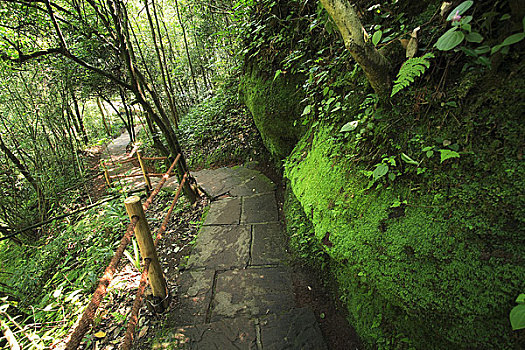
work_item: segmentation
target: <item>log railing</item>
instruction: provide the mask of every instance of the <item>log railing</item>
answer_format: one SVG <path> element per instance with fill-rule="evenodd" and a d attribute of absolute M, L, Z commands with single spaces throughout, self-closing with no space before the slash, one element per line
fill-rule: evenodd
<path fill-rule="evenodd" d="M 171 205 L 162 224 L 156 233 L 156 239 L 153 241 L 145 213 L 153 201 L 154 197 L 158 194 L 181 157 L 179 153 L 154 190 L 142 205 L 139 197 L 135 196 L 127 198 L 124 202 L 127 212 L 130 218 L 130 222 L 117 250 L 103 274 L 89 304 L 82 315 L 74 326 L 65 340 L 53 347 L 55 349 L 63 349 L 72 350 L 78 348 L 85 334 L 91 327 L 97 310 L 107 291 L 109 285 L 114 276 L 118 264 L 127 246 L 135 234 L 144 263 L 144 267 L 136 296 L 128 322 L 126 334 L 120 349 L 129 350 L 134 339 L 134 333 L 138 319 L 138 313 L 142 305 L 144 292 L 149 280 L 151 285 L 154 297 L 162 301 L 161 305 L 166 307 L 168 294 L 167 285 L 156 252 L 156 247 L 166 230 L 172 213 L 179 198 L 183 187 L 188 178 L 187 173 L 182 177 Z M 152 160 L 166 159 L 163 157 L 156 157 Z M 136 154 L 139 160 L 141 155 Z M 141 159 L 152 159 L 144 157 Z M 106 171 L 106 180 L 108 175 Z"/>

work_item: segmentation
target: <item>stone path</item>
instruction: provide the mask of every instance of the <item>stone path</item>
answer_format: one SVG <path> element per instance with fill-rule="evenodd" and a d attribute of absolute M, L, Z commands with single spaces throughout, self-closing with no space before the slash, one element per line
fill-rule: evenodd
<path fill-rule="evenodd" d="M 218 349 L 222 350 L 239 349 L 269 350 L 298 349 L 322 350 L 327 349 L 312 310 L 305 308 L 297 308 L 293 291 L 291 269 L 287 267 L 286 238 L 278 219 L 278 209 L 275 196 L 275 185 L 259 172 L 248 167 L 236 167 L 201 171 L 193 174 L 199 183 L 214 200 L 186 266 L 177 283 L 177 308 L 171 311 L 166 328 L 171 331 L 154 341 L 153 349 Z"/>
<path fill-rule="evenodd" d="M 108 145 L 103 155 L 102 159 L 112 162 L 122 161 L 128 158 L 128 154 L 125 152 L 130 142 L 128 132 L 123 132 L 120 136 L 114 139 Z M 136 174 L 142 174 L 138 160 L 121 165 L 108 163 L 106 165 L 110 175 L 127 174 L 127 175 Z M 112 180 L 112 184 L 115 185 L 119 184 L 128 187 L 132 190 L 145 188 L 145 179 L 142 176 L 138 177 L 115 179 Z M 170 188 L 177 188 L 178 185 L 176 176 L 171 176 L 163 187 Z M 153 188 L 155 188 L 161 178 L 150 177 L 150 181 Z M 135 129 L 136 134 L 138 134 L 141 127 L 137 126 Z"/>

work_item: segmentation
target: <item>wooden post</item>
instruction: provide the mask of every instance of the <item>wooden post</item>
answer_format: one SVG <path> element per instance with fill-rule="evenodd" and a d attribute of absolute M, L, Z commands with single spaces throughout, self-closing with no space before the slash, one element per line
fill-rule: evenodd
<path fill-rule="evenodd" d="M 140 151 L 137 151 L 137 157 L 143 174 L 147 189 L 147 191 L 150 191 L 152 187 L 151 184 L 150 180 L 143 162 L 142 156 Z"/>
<path fill-rule="evenodd" d="M 105 179 L 108 186 L 109 187 L 111 187 L 111 182 L 108 170 L 106 166 L 105 165 L 103 160 L 100 160 L 100 163 L 104 171 Z"/>
<path fill-rule="evenodd" d="M 152 289 L 153 295 L 163 301 L 166 299 L 167 291 L 167 286 L 160 263 L 157 256 L 150 229 L 144 214 L 143 208 L 139 196 L 133 196 L 127 198 L 124 202 L 127 212 L 131 220 L 135 216 L 139 218 L 139 219 L 135 228 L 135 233 L 141 255 L 144 260 L 149 259 L 150 262 L 148 278 Z"/>

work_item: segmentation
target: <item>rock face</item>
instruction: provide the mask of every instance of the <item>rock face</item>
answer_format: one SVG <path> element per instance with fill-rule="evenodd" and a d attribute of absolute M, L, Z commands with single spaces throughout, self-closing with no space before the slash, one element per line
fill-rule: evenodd
<path fill-rule="evenodd" d="M 294 76 L 283 73 L 275 78 L 265 75 L 255 64 L 246 66 L 247 72 L 242 81 L 241 88 L 241 96 L 252 115 L 256 126 L 260 133 L 266 147 L 274 158 L 278 160 L 282 159 L 288 155 L 302 135 L 303 131 L 299 118 L 302 112 L 301 101 L 304 97 L 300 87 L 304 81 L 303 77 Z"/>
<path fill-rule="evenodd" d="M 179 307 L 171 314 L 168 327 L 170 331 L 155 340 L 153 349 L 222 349 L 255 349 L 259 350 L 280 349 L 303 349 L 322 350 L 327 348 L 312 311 L 307 308 L 295 308 L 291 270 L 285 265 L 288 258 L 286 250 L 287 240 L 278 219 L 278 209 L 275 196 L 275 185 L 257 171 L 242 167 L 205 170 L 194 174 L 198 181 L 212 197 L 221 198 L 213 202 L 190 257 L 186 268 L 182 273 L 178 282 L 177 298 Z"/>

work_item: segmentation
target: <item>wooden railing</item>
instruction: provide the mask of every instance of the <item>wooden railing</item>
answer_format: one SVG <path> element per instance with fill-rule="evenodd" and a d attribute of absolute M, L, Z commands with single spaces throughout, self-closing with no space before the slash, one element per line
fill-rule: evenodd
<path fill-rule="evenodd" d="M 109 188 L 112 186 L 112 180 L 115 179 L 126 178 L 139 177 L 143 177 L 148 190 L 152 189 L 150 177 L 163 177 L 165 174 L 155 173 L 148 173 L 145 166 L 144 161 L 165 160 L 169 159 L 166 157 L 143 157 L 139 150 L 134 150 L 131 156 L 124 160 L 116 161 L 101 160 L 100 163 L 103 170 L 106 182 Z M 108 164 L 116 165 L 120 164 L 121 165 L 127 164 L 134 161 L 138 161 L 141 170 L 141 174 L 122 174 L 110 175 L 110 171 L 107 167 Z M 180 155 L 178 155 L 178 159 L 180 159 Z"/>
<path fill-rule="evenodd" d="M 99 282 L 90 302 L 82 315 L 73 327 L 67 338 L 61 344 L 57 344 L 52 348 L 72 350 L 78 348 L 84 336 L 92 325 L 97 310 L 107 291 L 109 285 L 114 276 L 118 264 L 127 246 L 135 233 L 141 256 L 144 261 L 144 266 L 136 296 L 128 322 L 125 337 L 120 349 L 129 350 L 134 339 L 134 332 L 137 324 L 139 311 L 142 305 L 144 293 L 149 281 L 152 288 L 153 296 L 160 300 L 163 306 L 167 308 L 168 289 L 156 252 L 156 247 L 166 230 L 172 213 L 179 198 L 184 184 L 188 178 L 188 173 L 184 174 L 178 186 L 175 196 L 162 224 L 156 233 L 156 239 L 153 241 L 145 213 L 153 202 L 154 197 L 158 194 L 182 156 L 179 153 L 173 162 L 167 172 L 163 174 L 161 180 L 145 202 L 141 204 L 140 198 L 136 196 L 128 197 L 124 202 L 130 221 L 117 249 Z M 164 157 L 142 158 L 137 151 L 137 158 L 142 165 L 141 160 L 156 160 L 165 159 Z M 152 175 L 146 173 L 142 166 L 144 179 Z M 112 179 L 106 171 L 106 181 Z M 125 160 L 129 162 L 133 160 Z"/>

